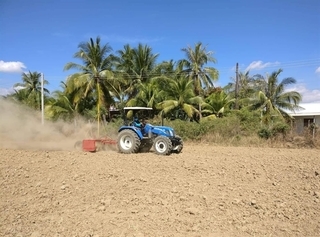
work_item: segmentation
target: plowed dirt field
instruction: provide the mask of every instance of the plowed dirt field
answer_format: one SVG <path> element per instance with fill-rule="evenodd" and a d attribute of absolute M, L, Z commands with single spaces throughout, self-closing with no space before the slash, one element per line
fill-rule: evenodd
<path fill-rule="evenodd" d="M 51 150 L 23 149 L 0 147 L 0 183 L 1 193 L 0 216 L 0 235 L 8 237 L 29 236 L 33 237 L 66 236 L 92 237 L 117 236 L 280 236 L 320 236 L 320 151 L 316 149 L 293 149 L 226 147 L 204 144 L 187 143 L 182 153 L 168 156 L 158 156 L 152 152 L 140 154 L 124 155 L 112 150 L 89 153 L 73 150 Z"/>

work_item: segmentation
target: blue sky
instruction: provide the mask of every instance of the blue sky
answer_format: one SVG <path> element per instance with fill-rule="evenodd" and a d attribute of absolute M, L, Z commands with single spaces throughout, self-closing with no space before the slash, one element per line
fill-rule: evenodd
<path fill-rule="evenodd" d="M 79 43 L 88 41 L 90 37 L 95 38 L 99 35 L 103 43 L 108 43 L 116 51 L 123 48 L 124 44 L 129 44 L 133 47 L 140 43 L 146 44 L 152 47 L 154 53 L 159 53 L 158 63 L 164 60 L 179 60 L 185 56 L 181 49 L 201 41 L 210 51 L 214 51 L 214 56 L 217 60 L 216 64 L 209 64 L 220 71 L 220 77 L 215 86 L 226 86 L 235 75 L 235 66 L 238 61 L 241 72 L 250 69 L 251 76 L 258 73 L 264 75 L 280 68 L 284 70 L 279 79 L 293 77 L 297 80 L 297 84 L 290 88 L 299 91 L 303 96 L 303 102 L 320 102 L 320 0 L 227 0 L 223 1 L 203 0 L 135 0 L 4 0 L 0 0 L 0 95 L 11 91 L 14 84 L 21 81 L 21 72 L 34 71 L 42 72 L 50 84 L 46 87 L 51 91 L 60 89 L 60 82 L 65 80 L 71 72 L 62 71 L 67 62 L 79 62 L 72 56 L 77 52 Z"/>

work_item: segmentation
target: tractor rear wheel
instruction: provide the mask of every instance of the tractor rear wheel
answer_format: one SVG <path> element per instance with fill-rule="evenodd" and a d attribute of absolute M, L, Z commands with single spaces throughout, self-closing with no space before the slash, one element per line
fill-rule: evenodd
<path fill-rule="evenodd" d="M 154 145 L 154 149 L 157 154 L 162 155 L 169 155 L 171 152 L 172 148 L 172 144 L 171 140 L 167 137 L 163 136 L 159 136 L 155 138 Z"/>
<path fill-rule="evenodd" d="M 141 142 L 138 136 L 134 131 L 126 129 L 127 130 L 122 130 L 118 135 L 118 137 L 117 144 L 120 152 L 123 153 L 128 154 L 133 153 L 137 153 L 139 150 Z"/>

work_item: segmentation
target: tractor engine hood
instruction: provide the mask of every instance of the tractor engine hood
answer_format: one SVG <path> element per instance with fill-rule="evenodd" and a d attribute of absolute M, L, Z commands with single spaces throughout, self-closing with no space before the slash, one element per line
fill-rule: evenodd
<path fill-rule="evenodd" d="M 165 126 L 158 126 L 148 125 L 151 127 L 152 133 L 159 135 L 161 135 L 173 137 L 175 136 L 175 133 L 173 128 Z"/>

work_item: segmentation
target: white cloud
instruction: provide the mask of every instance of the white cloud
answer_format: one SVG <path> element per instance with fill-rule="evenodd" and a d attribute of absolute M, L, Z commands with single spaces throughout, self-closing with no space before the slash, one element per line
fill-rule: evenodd
<path fill-rule="evenodd" d="M 320 74 L 320 67 L 318 67 L 315 72 L 316 74 Z"/>
<path fill-rule="evenodd" d="M 23 69 L 26 69 L 26 67 L 23 63 L 18 61 L 14 62 L 5 62 L 2 60 L 0 60 L 0 72 L 13 73 L 19 73 L 23 71 Z"/>
<path fill-rule="evenodd" d="M 6 88 L 0 88 L 0 96 L 5 96 L 13 92 L 14 92 L 13 88 L 8 88 L 10 89 Z"/>
<path fill-rule="evenodd" d="M 263 61 L 253 61 L 246 69 L 245 71 L 260 70 L 268 67 L 272 67 L 281 64 L 278 62 L 271 62 L 263 63 Z"/>
<path fill-rule="evenodd" d="M 17 87 L 5 88 L 0 88 L 0 96 L 5 96 L 11 94 L 15 92 L 16 89 L 17 91 L 25 88 L 26 87 L 18 86 Z"/>
<path fill-rule="evenodd" d="M 311 89 L 307 88 L 304 84 L 298 84 L 294 86 L 289 88 L 285 91 L 295 91 L 299 92 L 302 96 L 302 102 L 300 103 L 320 103 L 320 89 Z"/>

